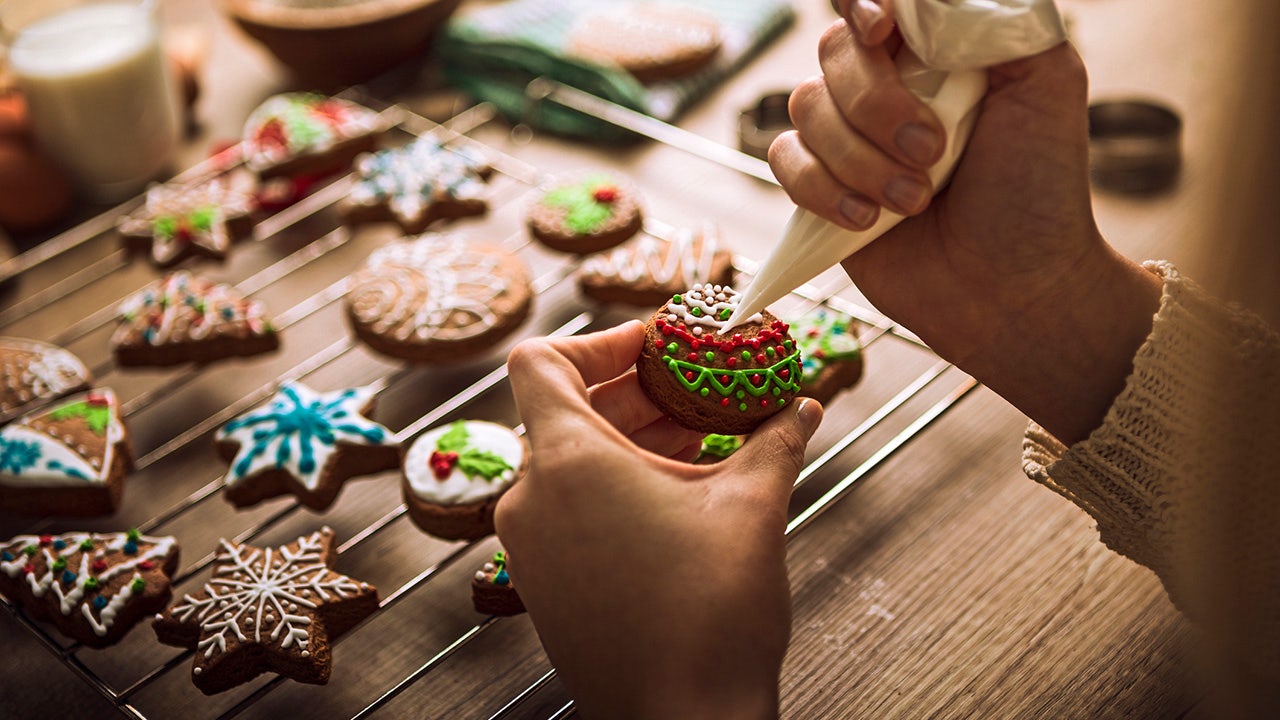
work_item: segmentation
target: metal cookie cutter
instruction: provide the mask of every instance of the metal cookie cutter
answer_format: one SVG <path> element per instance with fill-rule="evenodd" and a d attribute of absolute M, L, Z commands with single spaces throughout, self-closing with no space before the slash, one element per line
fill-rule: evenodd
<path fill-rule="evenodd" d="M 1088 107 L 1091 175 L 1095 184 L 1104 188 L 1133 193 L 1151 193 L 1166 189 L 1175 183 L 1180 170 L 1182 119 L 1176 111 L 1156 101 L 1131 99 L 1099 102 Z"/>
<path fill-rule="evenodd" d="M 742 152 L 767 161 L 769 146 L 777 136 L 793 128 L 788 110 L 790 91 L 781 91 L 766 94 L 754 105 L 744 109 L 740 112 L 738 129 L 739 139 L 739 148 Z"/>

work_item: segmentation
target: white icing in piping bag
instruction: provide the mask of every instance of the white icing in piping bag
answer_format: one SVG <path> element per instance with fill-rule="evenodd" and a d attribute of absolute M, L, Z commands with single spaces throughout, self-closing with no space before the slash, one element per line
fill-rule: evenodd
<path fill-rule="evenodd" d="M 947 146 L 942 157 L 928 172 L 936 192 L 945 185 L 966 146 L 987 88 L 986 66 L 1036 54 L 1065 40 L 1065 31 L 1052 0 L 898 0 L 896 20 L 906 42 L 895 63 L 905 85 L 933 109 L 947 133 Z M 798 207 L 789 220 L 782 237 L 761 266 L 724 328 L 729 330 L 860 249 L 897 225 L 904 217 L 883 208 L 877 222 L 865 231 L 849 231 Z"/>

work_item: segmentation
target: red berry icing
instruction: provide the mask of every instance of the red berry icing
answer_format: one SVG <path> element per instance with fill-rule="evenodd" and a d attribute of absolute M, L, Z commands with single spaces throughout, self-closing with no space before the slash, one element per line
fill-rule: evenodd
<path fill-rule="evenodd" d="M 595 201 L 602 203 L 612 203 L 617 199 L 619 192 L 617 187 L 612 185 L 601 185 L 594 190 L 592 196 Z"/>
<path fill-rule="evenodd" d="M 434 451 L 429 458 L 429 463 L 436 478 L 443 481 L 449 477 L 457 463 L 459 458 L 459 453 L 452 451 L 446 452 Z"/>

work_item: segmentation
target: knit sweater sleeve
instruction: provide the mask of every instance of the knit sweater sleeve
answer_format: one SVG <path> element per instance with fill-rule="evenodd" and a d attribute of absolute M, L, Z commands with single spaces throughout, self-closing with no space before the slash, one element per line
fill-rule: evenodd
<path fill-rule="evenodd" d="M 1280 667 L 1280 474 L 1275 457 L 1280 447 L 1280 337 L 1264 320 L 1237 307 L 1216 300 L 1165 262 L 1148 262 L 1143 266 L 1163 279 L 1163 293 L 1150 335 L 1135 355 L 1133 370 L 1102 423 L 1089 437 L 1069 448 L 1032 422 L 1022 444 L 1025 474 L 1076 503 L 1094 519 L 1106 546 L 1156 571 L 1174 603 L 1193 619 L 1201 619 L 1210 608 L 1220 617 L 1227 612 L 1246 638 L 1247 652 L 1273 672 Z"/>

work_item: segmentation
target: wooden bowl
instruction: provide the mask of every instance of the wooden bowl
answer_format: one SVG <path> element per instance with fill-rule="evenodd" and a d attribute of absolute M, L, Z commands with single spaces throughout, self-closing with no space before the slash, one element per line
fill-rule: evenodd
<path fill-rule="evenodd" d="M 270 0 L 221 0 L 225 12 L 250 36 L 262 44 L 302 82 L 318 89 L 331 89 L 364 81 L 423 52 L 430 44 L 434 34 L 462 0 L 367 0 L 328 5 L 316 1 L 313 6 L 292 5 Z"/>

